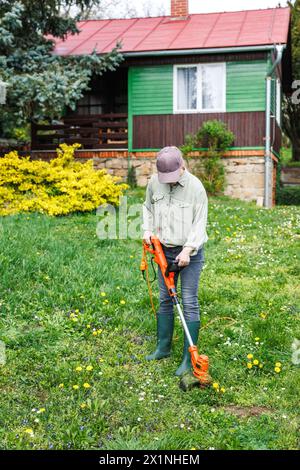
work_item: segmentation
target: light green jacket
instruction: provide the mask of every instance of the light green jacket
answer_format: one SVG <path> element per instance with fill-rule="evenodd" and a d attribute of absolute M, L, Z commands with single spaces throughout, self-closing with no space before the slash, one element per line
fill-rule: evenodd
<path fill-rule="evenodd" d="M 194 248 L 190 255 L 195 255 L 208 239 L 206 230 L 208 209 L 208 198 L 204 187 L 200 180 L 185 169 L 176 186 L 159 183 L 158 176 L 153 174 L 148 184 L 146 192 L 146 199 L 143 205 L 143 231 L 147 230 L 153 232 L 165 246 L 181 246 Z"/>

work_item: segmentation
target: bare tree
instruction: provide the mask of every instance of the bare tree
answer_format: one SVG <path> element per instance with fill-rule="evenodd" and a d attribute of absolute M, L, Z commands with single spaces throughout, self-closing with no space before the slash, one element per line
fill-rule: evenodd
<path fill-rule="evenodd" d="M 77 15 L 83 20 L 87 19 L 122 18 L 146 17 L 153 16 L 166 16 L 166 11 L 162 0 L 160 5 L 156 5 L 151 2 L 151 0 L 143 0 L 142 4 L 139 8 L 129 0 L 99 0 L 97 5 L 84 10 L 80 12 L 71 11 L 66 9 L 68 14 Z"/>

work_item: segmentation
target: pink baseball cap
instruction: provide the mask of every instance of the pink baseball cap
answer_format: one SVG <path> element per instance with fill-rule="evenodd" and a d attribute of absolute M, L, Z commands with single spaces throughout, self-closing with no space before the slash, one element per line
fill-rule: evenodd
<path fill-rule="evenodd" d="M 157 155 L 157 159 L 156 163 L 158 174 L 158 178 L 160 183 L 175 183 L 179 181 L 180 175 L 180 170 L 183 164 L 183 159 L 181 151 L 177 147 L 173 146 L 168 146 L 159 151 Z"/>

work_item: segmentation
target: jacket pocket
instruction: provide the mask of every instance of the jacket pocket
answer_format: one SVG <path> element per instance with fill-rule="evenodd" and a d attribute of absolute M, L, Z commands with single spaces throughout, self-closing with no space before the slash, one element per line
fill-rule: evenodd
<path fill-rule="evenodd" d="M 164 196 L 164 194 L 160 193 L 156 193 L 152 195 L 151 203 L 154 204 L 162 200 L 163 200 Z"/>

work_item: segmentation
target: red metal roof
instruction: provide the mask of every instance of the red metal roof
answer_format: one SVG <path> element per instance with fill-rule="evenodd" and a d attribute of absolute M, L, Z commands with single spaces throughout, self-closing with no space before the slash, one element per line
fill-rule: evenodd
<path fill-rule="evenodd" d="M 56 41 L 55 53 L 59 55 L 78 55 L 89 54 L 95 49 L 99 54 L 109 52 L 115 45 L 117 41 L 122 41 L 122 47 L 121 52 L 134 52 L 168 50 L 196 49 L 209 48 L 268 45 L 276 43 L 287 43 L 290 18 L 290 8 L 274 8 L 273 9 L 201 14 L 190 14 L 187 19 L 173 19 L 169 16 L 143 18 L 100 20 L 88 20 L 77 23 L 81 33 L 75 35 L 71 35 L 64 41 L 60 40 Z"/>

